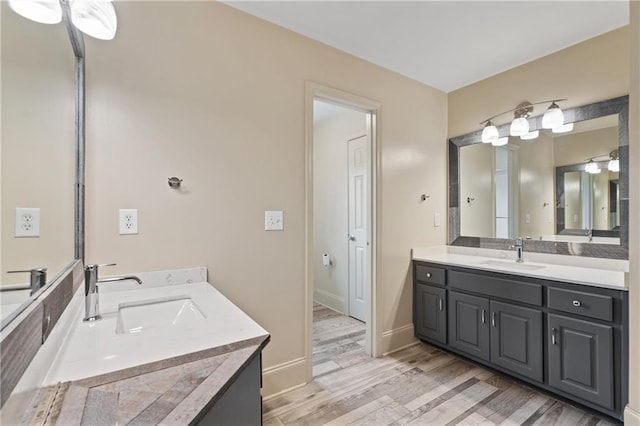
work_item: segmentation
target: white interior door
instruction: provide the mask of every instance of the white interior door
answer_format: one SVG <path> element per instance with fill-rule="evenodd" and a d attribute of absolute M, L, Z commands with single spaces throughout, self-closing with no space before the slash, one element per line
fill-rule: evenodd
<path fill-rule="evenodd" d="M 367 313 L 366 304 L 370 279 L 370 244 L 369 240 L 370 204 L 370 135 L 365 135 L 348 141 L 348 234 L 347 238 L 349 246 L 348 253 L 348 259 L 349 277 L 348 281 L 349 293 L 349 315 L 363 322 L 367 321 Z"/>

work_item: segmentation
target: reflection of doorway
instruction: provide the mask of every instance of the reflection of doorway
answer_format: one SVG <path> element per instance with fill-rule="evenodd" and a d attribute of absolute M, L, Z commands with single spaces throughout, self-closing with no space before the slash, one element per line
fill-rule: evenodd
<path fill-rule="evenodd" d="M 519 214 L 518 210 L 519 200 L 519 167 L 517 147 L 511 146 L 500 146 L 495 148 L 495 166 L 494 181 L 495 193 L 494 197 L 495 203 L 495 238 L 515 238 L 519 236 Z M 530 223 L 530 217 L 525 217 L 525 223 Z"/>
<path fill-rule="evenodd" d="M 350 315 L 362 319 L 365 332 L 363 348 L 368 355 L 379 355 L 377 344 L 380 337 L 377 332 L 379 322 L 375 310 L 376 250 L 376 151 L 377 141 L 376 132 L 377 112 L 380 105 L 372 101 L 330 88 L 307 83 L 307 177 L 307 219 L 306 284 L 307 294 L 305 338 L 306 342 L 305 361 L 308 368 L 308 380 L 312 378 L 312 355 L 314 350 L 313 317 L 314 303 L 320 303 L 346 316 Z M 328 126 L 326 117 L 324 125 L 318 123 L 318 113 L 327 108 L 338 109 L 345 115 L 355 116 L 357 125 Z M 350 276 L 353 284 L 352 298 L 349 292 Z"/>

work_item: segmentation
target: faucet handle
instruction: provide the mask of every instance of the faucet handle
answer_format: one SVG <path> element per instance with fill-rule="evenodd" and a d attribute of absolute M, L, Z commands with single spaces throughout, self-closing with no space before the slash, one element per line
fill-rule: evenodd
<path fill-rule="evenodd" d="M 7 271 L 7 273 L 42 273 L 47 271 L 47 268 L 45 267 L 36 267 L 38 268 L 34 268 L 26 270 L 19 270 Z"/>
<path fill-rule="evenodd" d="M 99 268 L 111 266 L 116 266 L 116 264 L 114 263 L 110 263 L 108 264 L 88 264 L 84 266 L 85 271 L 92 270 L 96 270 Z"/>

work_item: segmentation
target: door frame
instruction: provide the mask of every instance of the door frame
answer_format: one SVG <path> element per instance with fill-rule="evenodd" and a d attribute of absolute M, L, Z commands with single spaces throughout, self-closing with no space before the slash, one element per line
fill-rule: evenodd
<path fill-rule="evenodd" d="M 367 317 L 364 349 L 367 354 L 376 357 L 381 356 L 380 342 L 382 341 L 381 330 L 380 306 L 381 300 L 377 284 L 377 274 L 381 231 L 380 226 L 381 198 L 378 192 L 378 183 L 380 179 L 381 142 L 380 119 L 382 104 L 370 99 L 306 80 L 305 86 L 305 226 L 305 360 L 307 381 L 312 381 L 313 307 L 313 289 L 314 285 L 313 274 L 313 164 L 313 103 L 314 99 L 324 100 L 365 112 L 371 116 L 371 165 L 370 169 L 371 191 L 369 199 L 371 215 L 370 234 L 371 247 L 370 272 L 370 282 L 368 290 Z"/>

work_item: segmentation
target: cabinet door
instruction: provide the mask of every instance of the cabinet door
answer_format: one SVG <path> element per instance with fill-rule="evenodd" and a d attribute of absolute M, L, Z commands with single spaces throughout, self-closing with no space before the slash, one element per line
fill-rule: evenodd
<path fill-rule="evenodd" d="M 612 327 L 587 321 L 549 314 L 548 321 L 549 385 L 583 399 L 613 410 L 613 390 Z"/>
<path fill-rule="evenodd" d="M 433 340 L 441 343 L 446 344 L 446 292 L 444 289 L 428 285 L 420 284 L 416 284 L 415 322 L 416 332 L 417 336 Z"/>
<path fill-rule="evenodd" d="M 450 346 L 474 356 L 490 361 L 489 314 L 489 300 L 452 291 L 449 291 L 449 344 Z"/>
<path fill-rule="evenodd" d="M 491 362 L 519 374 L 541 382 L 543 381 L 543 358 L 542 315 L 541 311 L 503 303 L 490 301 L 491 311 Z"/>

